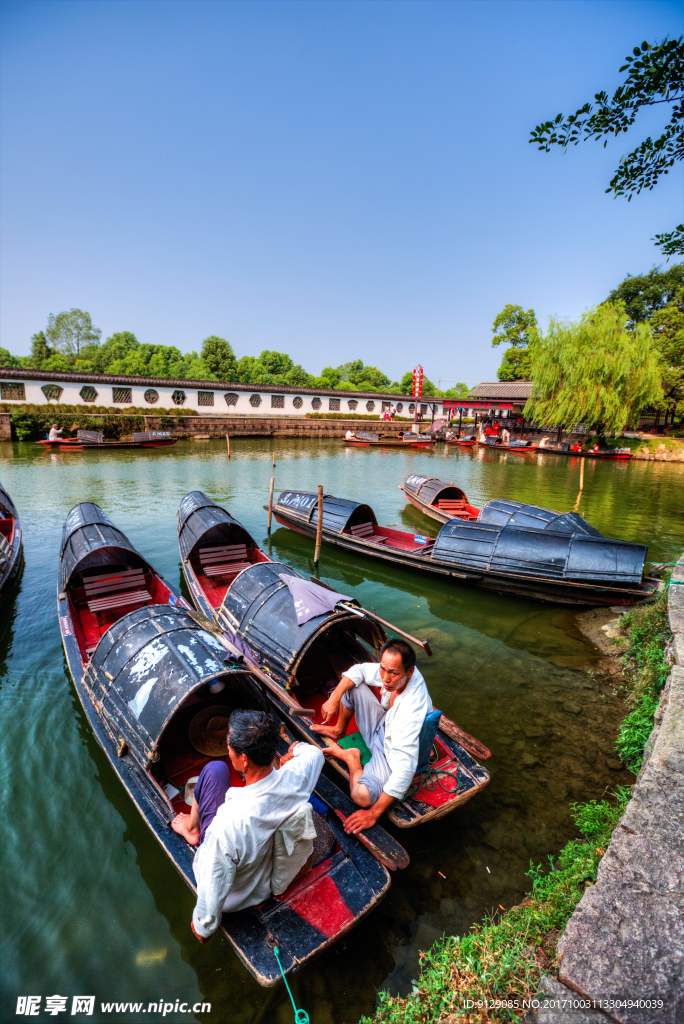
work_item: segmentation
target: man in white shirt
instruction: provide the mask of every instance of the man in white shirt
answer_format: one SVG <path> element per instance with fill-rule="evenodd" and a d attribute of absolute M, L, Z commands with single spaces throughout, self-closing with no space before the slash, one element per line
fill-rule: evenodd
<path fill-rule="evenodd" d="M 58 430 L 57 424 L 53 424 L 49 432 L 49 440 L 51 441 L 60 440 L 64 428 L 59 428 Z"/>
<path fill-rule="evenodd" d="M 510 433 L 506 427 L 504 427 L 501 432 L 500 436 L 501 438 L 501 443 L 504 445 L 508 445 L 510 441 Z"/>
<path fill-rule="evenodd" d="M 361 767 L 359 750 L 355 748 L 343 749 L 336 741 L 324 751 L 325 755 L 338 757 L 346 763 L 350 774 L 350 790 L 353 801 L 361 808 L 348 817 L 344 828 L 349 833 L 356 833 L 375 824 L 382 813 L 397 800 L 401 800 L 409 789 L 418 765 L 419 739 L 425 718 L 433 707 L 423 676 L 416 667 L 415 653 L 407 642 L 400 640 L 389 640 L 382 646 L 380 664 L 373 662 L 353 665 L 345 671 L 338 685 L 321 709 L 326 723 L 338 713 L 336 725 L 313 725 L 314 730 L 334 741 L 344 736 L 353 714 L 372 757 L 365 767 Z M 381 700 L 377 700 L 370 686 L 381 687 Z"/>
<path fill-rule="evenodd" d="M 351 440 L 356 438 L 356 435 L 354 431 L 350 429 L 346 432 L 345 437 L 346 440 Z"/>
<path fill-rule="evenodd" d="M 201 943 L 205 941 L 219 928 L 222 913 L 236 911 L 261 903 L 273 893 L 273 878 L 279 878 L 276 894 L 284 891 L 301 870 L 306 868 L 312 849 L 313 828 L 309 800 L 324 763 L 322 751 L 307 743 L 293 743 L 277 769 L 273 765 L 280 728 L 274 717 L 263 712 L 240 710 L 231 714 L 227 748 L 233 768 L 244 775 L 245 787 L 231 786 L 225 761 L 211 761 L 204 770 L 215 768 L 226 777 L 227 789 L 224 802 L 218 805 L 210 773 L 203 784 L 202 774 L 194 791 L 201 790 L 190 815 L 179 815 L 172 823 L 173 829 L 186 837 L 191 844 L 199 842 L 193 865 L 197 888 L 197 901 L 191 923 L 192 931 Z M 274 834 L 298 815 L 302 819 L 298 833 L 290 837 L 295 851 L 281 863 L 274 863 Z M 204 812 L 203 799 L 209 806 L 209 816 Z"/>

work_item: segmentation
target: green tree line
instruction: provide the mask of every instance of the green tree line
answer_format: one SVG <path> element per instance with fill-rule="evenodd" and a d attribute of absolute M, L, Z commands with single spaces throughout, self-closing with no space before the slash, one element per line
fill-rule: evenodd
<path fill-rule="evenodd" d="M 312 375 L 285 353 L 265 349 L 258 357 L 245 355 L 237 359 L 229 341 L 216 335 L 205 338 L 199 352 L 182 353 L 175 346 L 141 343 L 131 331 L 115 332 L 102 343 L 100 330 L 93 326 L 90 314 L 81 310 L 73 309 L 49 317 L 47 328 L 32 335 L 31 355 L 22 357 L 14 356 L 6 349 L 0 348 L 1 366 L 64 372 L 99 373 L 116 375 L 231 382 L 358 391 L 380 391 L 392 394 L 410 394 L 412 386 L 412 370 L 407 371 L 398 382 L 393 380 L 381 370 L 358 359 L 336 367 L 326 366 L 319 376 Z M 442 392 L 428 378 L 424 378 L 423 396 L 455 399 L 467 396 L 469 389 L 463 382 Z"/>

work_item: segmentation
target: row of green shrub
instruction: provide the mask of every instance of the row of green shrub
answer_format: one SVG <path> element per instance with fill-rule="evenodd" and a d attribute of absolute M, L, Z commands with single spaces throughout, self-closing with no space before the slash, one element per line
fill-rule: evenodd
<path fill-rule="evenodd" d="M 19 441 L 44 439 L 53 423 L 64 430 L 63 436 L 73 436 L 78 429 L 102 431 L 107 439 L 116 440 L 135 431 L 145 431 L 145 415 L 150 416 L 149 410 L 128 407 L 125 411 L 103 407 L 96 407 L 85 412 L 82 406 L 48 406 L 34 405 L 8 406 L 4 405 L 1 410 L 9 413 L 13 434 Z M 158 429 L 171 429 L 180 426 L 179 416 L 171 411 L 159 408 L 152 414 L 158 419 Z M 198 414 L 189 410 L 182 416 Z"/>
<path fill-rule="evenodd" d="M 611 799 L 570 805 L 580 835 L 563 848 L 556 863 L 551 855 L 547 871 L 530 863 L 531 892 L 521 904 L 472 928 L 468 935 L 441 938 L 421 958 L 420 978 L 412 994 L 405 998 L 380 993 L 378 1009 L 372 1019 L 364 1018 L 360 1024 L 436 1024 L 441 1021 L 488 1024 L 523 1021 L 528 1016 L 521 1004 L 535 995 L 543 973 L 554 970 L 555 944 L 587 886 L 596 880 L 598 867 L 632 792 L 626 787 L 619 787 Z M 636 776 L 639 771 L 664 683 L 670 671 L 664 654 L 672 636 L 667 619 L 667 589 L 651 604 L 637 607 L 621 620 L 621 631 L 626 647 L 621 659 L 624 676 L 624 696 L 630 710 L 619 731 L 615 747 L 623 761 Z M 518 1001 L 519 1007 L 495 1005 L 497 1000 Z M 541 946 L 546 956 L 538 955 Z"/>

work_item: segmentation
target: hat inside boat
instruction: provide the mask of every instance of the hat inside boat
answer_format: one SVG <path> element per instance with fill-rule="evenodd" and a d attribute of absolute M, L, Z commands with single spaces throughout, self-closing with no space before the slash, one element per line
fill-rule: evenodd
<path fill-rule="evenodd" d="M 227 736 L 229 727 L 230 709 L 225 705 L 216 705 L 200 710 L 192 719 L 189 726 L 188 737 L 193 747 L 199 752 L 207 756 L 216 757 L 222 757 L 227 755 Z"/>

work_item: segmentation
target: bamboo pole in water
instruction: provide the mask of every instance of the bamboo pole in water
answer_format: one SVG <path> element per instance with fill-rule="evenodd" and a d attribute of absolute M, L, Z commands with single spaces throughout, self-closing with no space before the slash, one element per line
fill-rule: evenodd
<path fill-rule="evenodd" d="M 273 502 L 274 484 L 274 476 L 272 476 L 270 482 L 269 504 L 268 513 L 268 535 L 271 531 L 272 513 Z"/>
<path fill-rule="evenodd" d="M 224 436 L 226 437 L 227 447 L 227 457 L 230 458 L 230 437 L 228 433 Z"/>
<path fill-rule="evenodd" d="M 581 457 L 580 466 L 580 479 L 579 492 L 575 506 L 573 511 L 577 512 L 579 507 L 580 501 L 582 495 L 583 487 L 584 467 L 585 461 L 584 457 Z"/>
<path fill-rule="evenodd" d="M 315 551 L 314 564 L 317 565 L 319 561 L 322 533 L 323 511 L 323 489 L 322 485 L 318 485 L 318 516 Z"/>

